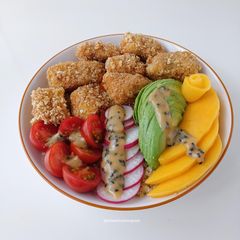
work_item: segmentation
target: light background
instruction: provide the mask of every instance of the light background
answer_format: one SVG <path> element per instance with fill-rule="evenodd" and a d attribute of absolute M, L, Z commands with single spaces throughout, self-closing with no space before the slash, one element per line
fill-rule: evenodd
<path fill-rule="evenodd" d="M 99 239 L 162 239 L 166 240 L 179 239 L 191 239 L 198 240 L 202 239 L 235 240 L 240 239 L 240 163 L 238 150 L 239 142 L 239 124 L 240 81 L 239 76 L 240 66 L 240 4 L 239 0 L 213 1 L 170 1 L 143 1 L 139 0 L 107 1 L 94 0 L 82 1 L 49 1 L 45 0 L 37 1 L 14 1 L 0 0 L 0 103 L 1 109 L 0 128 L 1 140 L 0 203 L 0 240 L 26 240 Z M 112 33 L 118 33 L 127 31 L 139 32 L 165 38 L 176 42 L 192 50 L 209 63 L 219 74 L 225 83 L 231 96 L 235 113 L 235 125 L 232 143 L 225 158 L 215 171 L 207 180 L 191 193 L 176 201 L 167 205 L 149 210 L 128 212 L 117 212 L 98 209 L 83 205 L 62 195 L 45 182 L 31 166 L 25 155 L 20 142 L 18 131 L 18 109 L 24 89 L 31 78 L 40 66 L 55 53 L 72 44 L 91 37 Z M 108 222 L 119 220 L 124 222 Z"/>

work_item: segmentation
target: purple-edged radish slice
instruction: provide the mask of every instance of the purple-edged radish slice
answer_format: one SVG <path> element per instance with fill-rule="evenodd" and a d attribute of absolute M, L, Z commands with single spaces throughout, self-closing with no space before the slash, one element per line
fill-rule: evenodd
<path fill-rule="evenodd" d="M 125 105 L 121 106 L 124 108 L 125 112 L 125 116 L 124 121 L 126 121 L 130 120 L 133 116 L 133 111 L 132 107 Z M 105 112 L 105 117 L 108 118 L 108 108 Z"/>
<path fill-rule="evenodd" d="M 136 126 L 133 127 L 125 131 L 126 135 L 124 148 L 127 149 L 131 148 L 138 144 L 138 127 Z M 108 139 L 108 132 L 105 137 L 104 143 L 107 145 L 111 144 L 110 143 Z"/>
<path fill-rule="evenodd" d="M 125 111 L 125 116 L 124 121 L 126 121 L 132 118 L 133 116 L 133 108 L 127 105 L 123 105 L 123 107 Z"/>
<path fill-rule="evenodd" d="M 124 190 L 128 189 L 136 185 L 141 182 L 142 177 L 143 179 L 144 172 L 144 168 L 142 163 L 140 166 L 133 171 L 129 173 L 125 174 L 124 175 Z"/>
<path fill-rule="evenodd" d="M 104 201 L 115 204 L 122 203 L 127 201 L 133 198 L 138 192 L 140 188 L 140 183 L 135 185 L 134 187 L 124 190 L 120 198 L 115 199 L 106 189 L 103 183 L 100 183 L 97 188 L 97 193 L 98 197 Z"/>
<path fill-rule="evenodd" d="M 124 122 L 124 128 L 125 130 L 130 129 L 130 128 L 135 126 L 135 123 L 133 119 L 130 120 L 126 122 Z"/>
<path fill-rule="evenodd" d="M 139 151 L 139 145 L 137 144 L 131 148 L 127 149 L 126 152 L 126 157 L 127 161 L 134 157 Z"/>
<path fill-rule="evenodd" d="M 140 152 L 137 154 L 129 160 L 126 161 L 126 166 L 124 174 L 127 174 L 134 171 L 144 162 L 144 158 L 142 154 Z"/>
<path fill-rule="evenodd" d="M 126 130 L 135 126 L 135 123 L 133 118 L 125 122 L 124 123 L 124 129 Z M 107 123 L 107 118 L 104 123 L 106 127 Z"/>
<path fill-rule="evenodd" d="M 125 149 L 128 149 L 134 146 L 138 143 L 138 128 L 139 127 L 135 126 L 131 128 L 127 130 L 126 129 L 125 135 L 126 133 L 125 146 L 124 145 Z"/>

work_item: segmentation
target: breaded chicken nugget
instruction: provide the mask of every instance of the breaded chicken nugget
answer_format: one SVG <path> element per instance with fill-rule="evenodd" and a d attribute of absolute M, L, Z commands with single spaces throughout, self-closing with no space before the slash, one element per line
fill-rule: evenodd
<path fill-rule="evenodd" d="M 47 73 L 47 77 L 49 86 L 54 87 L 62 87 L 65 89 L 69 90 L 76 89 L 77 87 L 91 83 L 100 83 L 102 79 L 102 77 L 105 72 L 104 64 L 96 61 L 92 61 L 82 60 L 78 62 L 66 62 L 57 64 L 48 68 Z"/>
<path fill-rule="evenodd" d="M 104 87 L 108 94 L 115 104 L 125 104 L 132 103 L 134 99 L 140 90 L 146 85 L 151 82 L 150 80 L 146 78 L 139 74 L 121 73 L 116 73 L 106 72 L 108 73 L 104 74 L 102 83 Z"/>
<path fill-rule="evenodd" d="M 68 112 L 66 101 L 64 97 L 64 89 L 61 87 L 57 88 L 38 88 L 35 90 L 33 90 L 31 94 L 32 104 L 33 110 L 32 108 L 33 119 L 31 120 L 31 124 L 39 120 L 43 120 L 45 124 L 49 124 L 49 123 L 57 125 L 58 124 L 69 115 L 69 110 Z"/>
<path fill-rule="evenodd" d="M 89 114 L 94 114 L 98 112 L 103 109 L 105 109 L 110 106 L 111 102 L 111 101 L 108 95 L 104 89 L 98 85 L 89 84 L 89 85 L 82 86 L 73 91 L 70 96 L 71 104 L 71 109 L 72 113 L 74 116 L 78 116 L 84 119 L 86 119 Z"/>
<path fill-rule="evenodd" d="M 84 58 L 90 60 L 95 60 L 105 62 L 108 57 L 110 57 L 121 54 L 119 48 L 111 43 L 93 42 L 84 42 L 78 46 L 76 53 L 76 55 L 79 59 Z"/>
<path fill-rule="evenodd" d="M 144 75 L 145 75 L 146 70 L 145 68 L 145 64 L 142 62 L 141 62 L 139 57 L 133 54 L 126 53 L 126 54 L 114 56 L 108 58 L 105 64 L 105 67 L 108 72 L 130 73 L 134 74 L 137 73 Z"/>
<path fill-rule="evenodd" d="M 157 41 L 152 38 L 139 34 L 126 33 L 123 38 L 120 44 L 120 48 L 122 53 L 132 53 L 139 56 L 144 60 L 145 60 L 150 56 L 155 56 L 157 53 L 165 51 L 162 45 Z"/>
<path fill-rule="evenodd" d="M 197 73 L 201 70 L 201 66 L 195 56 L 194 56 L 190 53 L 186 51 L 181 52 L 179 51 L 177 52 L 160 53 L 153 57 L 154 58 L 149 58 L 147 62 L 147 74 L 151 79 L 155 79 L 172 78 L 183 81 L 184 77 L 192 74 Z"/>

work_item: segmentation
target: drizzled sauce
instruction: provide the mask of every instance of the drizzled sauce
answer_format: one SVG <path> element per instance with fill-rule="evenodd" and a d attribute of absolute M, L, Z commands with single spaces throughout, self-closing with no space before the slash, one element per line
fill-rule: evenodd
<path fill-rule="evenodd" d="M 125 113 L 124 109 L 121 106 L 115 105 L 108 109 L 108 112 L 106 128 L 108 135 L 109 145 L 104 147 L 101 166 L 103 172 L 104 180 L 106 188 L 115 198 L 119 198 L 123 192 L 124 184 L 124 174 L 126 163 L 126 154 L 124 149 L 125 141 L 125 135 L 123 121 L 124 121 Z"/>
<path fill-rule="evenodd" d="M 160 126 L 163 130 L 170 127 L 171 121 L 171 114 L 169 108 L 169 106 L 166 100 L 166 96 L 167 98 L 170 94 L 170 90 L 164 87 L 160 87 L 152 92 L 149 97 L 149 101 L 152 105 L 153 106 L 155 111 L 156 117 Z"/>
<path fill-rule="evenodd" d="M 181 143 L 185 145 L 187 149 L 187 155 L 193 158 L 197 159 L 198 162 L 201 163 L 204 161 L 204 151 L 197 147 L 195 139 L 193 137 L 182 130 L 172 126 L 172 118 L 168 103 L 167 102 L 166 98 L 171 95 L 170 94 L 170 90 L 166 87 L 162 86 L 151 93 L 148 100 L 152 105 L 154 109 L 156 117 L 160 127 L 161 127 L 164 132 L 165 130 L 167 146 L 170 146 Z"/>
<path fill-rule="evenodd" d="M 197 147 L 195 138 L 188 134 L 184 131 L 181 129 L 179 129 L 177 134 L 175 138 L 175 144 L 180 143 L 185 145 L 187 149 L 187 155 L 193 158 L 197 159 L 198 163 L 200 163 L 201 164 L 204 160 L 204 156 L 205 152 L 201 149 L 198 147 Z"/>

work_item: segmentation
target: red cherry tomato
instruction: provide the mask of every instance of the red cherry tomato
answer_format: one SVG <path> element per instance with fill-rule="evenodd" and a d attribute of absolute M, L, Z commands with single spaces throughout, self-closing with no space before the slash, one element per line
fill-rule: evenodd
<path fill-rule="evenodd" d="M 93 115 L 89 115 L 83 125 L 82 130 L 83 135 L 87 143 L 94 148 L 100 148 L 102 147 L 101 142 L 103 141 L 104 135 L 104 128 L 98 115 L 96 114 L 91 114 Z"/>
<path fill-rule="evenodd" d="M 72 189 L 77 192 L 83 193 L 84 192 L 88 192 L 94 190 L 101 181 L 101 178 L 99 169 L 91 167 L 83 167 L 77 170 L 73 170 L 68 166 L 65 165 L 63 168 L 63 178 L 67 185 Z"/>
<path fill-rule="evenodd" d="M 62 169 L 65 163 L 65 161 L 67 157 L 69 154 L 69 146 L 63 142 L 57 142 L 50 147 L 46 154 L 44 158 L 44 164 L 47 170 L 54 176 L 58 177 L 62 177 L 63 176 Z"/>
<path fill-rule="evenodd" d="M 102 152 L 100 150 L 94 149 L 96 150 L 86 149 L 80 148 L 73 143 L 71 143 L 70 148 L 72 153 L 73 153 L 79 157 L 84 163 L 89 164 L 93 163 L 97 161 L 101 158 Z"/>
<path fill-rule="evenodd" d="M 104 130 L 106 126 L 106 122 L 105 111 L 101 111 L 100 116 L 100 118 L 102 125 L 104 128 Z"/>
<path fill-rule="evenodd" d="M 73 132 L 81 129 L 83 122 L 84 121 L 80 118 L 75 116 L 71 116 L 67 118 L 62 121 L 59 127 L 59 131 L 62 135 L 67 136 L 68 136 Z"/>
<path fill-rule="evenodd" d="M 53 135 L 57 133 L 58 129 L 59 128 L 52 124 L 44 124 L 44 122 L 43 121 L 39 121 L 35 123 L 34 123 L 31 128 L 30 131 L 30 137 L 29 135 L 30 141 L 34 147 L 40 151 L 44 152 L 48 150 L 48 146 L 46 145 L 48 141 Z"/>

